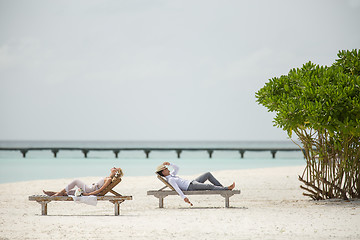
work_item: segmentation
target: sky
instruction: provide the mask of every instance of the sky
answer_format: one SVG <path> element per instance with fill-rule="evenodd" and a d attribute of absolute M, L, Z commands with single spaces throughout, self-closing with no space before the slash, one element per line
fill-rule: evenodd
<path fill-rule="evenodd" d="M 335 61 L 339 50 L 360 48 L 360 0 L 279 0 L 275 1 L 261 0 L 238 1 L 208 0 L 174 1 L 166 0 L 78 1 L 0 0 L 0 140 L 72 140 L 153 141 L 275 141 L 288 140 L 286 132 L 273 126 L 273 114 L 256 102 L 255 94 L 269 79 L 283 75 L 309 61 L 322 65 L 330 65 Z"/>

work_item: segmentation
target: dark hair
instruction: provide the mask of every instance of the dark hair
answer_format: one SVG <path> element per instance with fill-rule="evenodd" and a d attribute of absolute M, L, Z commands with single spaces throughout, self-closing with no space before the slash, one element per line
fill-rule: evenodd
<path fill-rule="evenodd" d="M 163 170 L 159 171 L 156 173 L 158 174 L 163 177 L 164 177 L 163 173 L 162 172 Z"/>

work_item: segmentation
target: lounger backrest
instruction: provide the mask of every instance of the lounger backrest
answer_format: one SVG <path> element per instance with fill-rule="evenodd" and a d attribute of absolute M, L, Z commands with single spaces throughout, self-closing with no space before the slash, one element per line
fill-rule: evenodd
<path fill-rule="evenodd" d="M 103 196 L 109 192 L 110 192 L 116 196 L 121 196 L 121 194 L 120 194 L 113 190 L 113 189 L 117 184 L 121 182 L 122 179 L 121 178 L 123 175 L 122 170 L 121 173 L 116 176 L 112 179 L 112 181 L 103 191 L 96 195 L 99 196 Z"/>
<path fill-rule="evenodd" d="M 164 178 L 165 177 L 163 177 L 157 173 L 155 174 L 157 174 L 157 178 L 162 182 L 168 187 L 170 188 L 170 189 L 175 191 L 175 189 L 171 186 L 172 185 L 168 183 Z"/>

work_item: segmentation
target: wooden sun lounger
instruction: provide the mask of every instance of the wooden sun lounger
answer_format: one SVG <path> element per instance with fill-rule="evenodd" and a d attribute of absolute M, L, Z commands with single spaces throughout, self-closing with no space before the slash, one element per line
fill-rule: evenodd
<path fill-rule="evenodd" d="M 68 196 L 56 196 L 36 195 L 32 195 L 34 196 L 29 196 L 29 200 L 32 201 L 36 201 L 41 204 L 41 211 L 42 215 L 47 215 L 47 204 L 51 202 L 52 201 L 73 201 L 73 198 Z M 97 196 L 97 200 L 100 201 L 109 201 L 114 204 L 115 216 L 118 216 L 120 213 L 120 204 L 126 200 L 132 200 L 132 196 Z"/>
<path fill-rule="evenodd" d="M 157 198 L 159 199 L 159 208 L 163 208 L 164 206 L 164 198 L 170 195 L 178 195 L 178 194 L 170 184 L 161 176 L 157 174 L 157 178 L 166 185 L 162 188 L 158 190 L 151 190 L 147 192 L 147 195 L 152 195 Z M 228 208 L 230 207 L 230 197 L 236 194 L 240 194 L 241 190 L 201 190 L 199 191 L 184 191 L 182 192 L 186 195 L 220 195 L 225 198 L 225 207 Z M 163 190 L 167 187 L 171 189 L 172 190 Z"/>
<path fill-rule="evenodd" d="M 100 201 L 109 201 L 114 204 L 115 216 L 118 216 L 120 213 L 120 204 L 126 200 L 132 200 L 132 196 L 123 196 L 112 189 L 117 185 L 117 184 L 121 182 L 121 178 L 122 174 L 120 176 L 116 178 L 101 192 L 97 195 L 97 200 Z M 57 196 L 37 195 L 28 196 L 30 201 L 35 201 L 41 204 L 41 209 L 42 215 L 47 215 L 47 204 L 51 202 L 52 201 L 73 201 L 73 198 L 68 196 Z M 114 196 L 109 195 L 105 196 L 108 192 L 112 193 Z"/>

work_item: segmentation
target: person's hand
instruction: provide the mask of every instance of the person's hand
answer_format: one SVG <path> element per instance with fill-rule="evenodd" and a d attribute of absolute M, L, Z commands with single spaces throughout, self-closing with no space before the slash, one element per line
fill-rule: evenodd
<path fill-rule="evenodd" d="M 185 202 L 190 204 L 192 207 L 193 205 L 189 200 L 188 198 L 184 198 L 184 200 Z"/>
<path fill-rule="evenodd" d="M 84 192 L 83 191 L 82 196 L 89 196 L 89 194 Z"/>
<path fill-rule="evenodd" d="M 170 165 L 170 163 L 168 162 L 164 162 L 163 165 Z"/>

